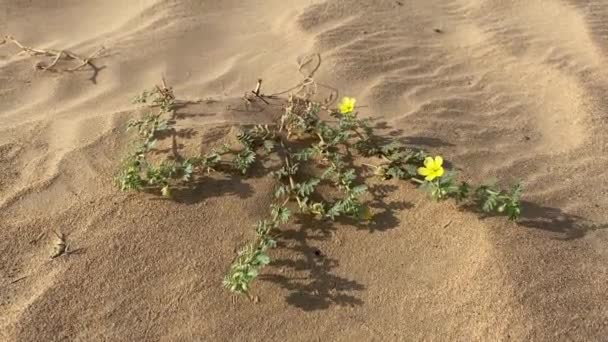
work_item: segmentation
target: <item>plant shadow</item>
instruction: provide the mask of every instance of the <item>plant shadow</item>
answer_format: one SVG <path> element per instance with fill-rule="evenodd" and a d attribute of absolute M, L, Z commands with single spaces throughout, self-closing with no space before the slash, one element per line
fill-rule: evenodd
<path fill-rule="evenodd" d="M 368 193 L 372 196 L 371 200 L 365 203 L 373 212 L 373 218 L 367 222 L 346 217 L 337 218 L 337 222 L 357 227 L 358 229 L 367 230 L 371 233 L 378 232 L 382 232 L 396 228 L 400 225 L 400 221 L 397 215 L 399 211 L 410 209 L 414 207 L 412 203 L 404 201 L 397 201 L 387 202 L 387 197 L 392 193 L 399 189 L 396 185 L 386 184 L 373 184 L 368 187 Z"/>
<path fill-rule="evenodd" d="M 587 233 L 599 230 L 608 229 L 608 223 L 596 223 L 588 220 L 580 216 L 567 213 L 560 209 L 546 206 L 527 201 L 521 201 L 521 215 L 519 219 L 513 222 L 516 226 L 543 231 L 554 235 L 555 239 L 567 241 L 583 238 Z M 462 208 L 478 214 L 480 219 L 484 219 L 498 217 L 505 218 L 505 214 L 493 213 L 486 213 L 481 210 L 478 205 L 471 203 Z"/>
<path fill-rule="evenodd" d="M 331 239 L 336 228 L 331 222 L 321 221 L 298 214 L 296 222 L 299 228 L 288 230 L 281 232 L 281 242 L 278 247 L 291 251 L 299 256 L 294 259 L 293 255 L 273 261 L 271 265 L 282 272 L 288 269 L 288 273 L 303 272 L 308 273 L 303 277 L 296 277 L 279 274 L 269 274 L 261 276 L 261 280 L 277 284 L 290 292 L 286 298 L 287 303 L 305 311 L 315 311 L 327 309 L 334 305 L 343 306 L 359 306 L 363 304 L 362 300 L 356 296 L 356 292 L 364 290 L 365 286 L 358 282 L 335 274 L 334 269 L 340 265 L 337 260 L 323 254 L 321 250 L 311 244 L 311 242 L 320 241 Z"/>
<path fill-rule="evenodd" d="M 340 265 L 337 260 L 326 255 L 315 245 L 320 242 L 326 242 L 335 238 L 335 233 L 339 226 L 349 225 L 372 232 L 382 232 L 396 228 L 401 224 L 396 211 L 413 208 L 412 203 L 397 201 L 387 203 L 386 198 L 389 194 L 398 190 L 397 185 L 383 184 L 374 184 L 369 187 L 369 193 L 372 199 L 364 203 L 375 211 L 374 219 L 367 222 L 346 218 L 339 218 L 335 221 L 325 220 L 320 220 L 305 214 L 295 214 L 295 228 L 281 232 L 279 247 L 290 252 L 288 257 L 275 260 L 270 264 L 276 269 L 280 269 L 280 273 L 260 276 L 262 280 L 278 284 L 289 292 L 286 298 L 287 303 L 305 311 L 314 311 L 327 309 L 334 305 L 343 306 L 360 306 L 364 302 L 355 294 L 365 289 L 364 285 L 356 281 L 337 275 L 334 270 Z M 305 277 L 283 275 L 283 271 L 288 274 L 306 272 Z"/>
<path fill-rule="evenodd" d="M 382 142 L 385 144 L 396 141 L 406 146 L 418 149 L 418 147 L 427 147 L 431 148 L 444 147 L 451 147 L 456 146 L 439 138 L 423 136 L 404 136 L 405 132 L 401 129 L 395 129 L 389 125 L 387 121 L 379 121 L 374 124 L 374 129 L 383 130 L 388 130 L 383 136 Z"/>
<path fill-rule="evenodd" d="M 156 133 L 156 140 L 162 140 L 168 138 L 174 138 L 190 139 L 195 137 L 199 134 L 197 131 L 191 128 L 173 128 Z M 173 125 L 176 121 L 170 121 L 169 124 Z"/>
<path fill-rule="evenodd" d="M 604 223 L 600 224 L 592 222 L 580 216 L 569 214 L 557 208 L 548 207 L 526 201 L 522 201 L 522 215 L 517 224 L 525 227 L 549 232 L 557 234 L 559 240 L 573 240 L 583 238 L 587 233 L 599 230 L 608 229 L 608 223 Z"/>
<path fill-rule="evenodd" d="M 170 199 L 159 197 L 154 198 L 154 200 L 170 200 L 178 203 L 187 204 L 194 204 L 199 203 L 209 198 L 228 196 L 236 196 L 241 199 L 250 198 L 253 194 L 253 188 L 248 184 L 244 182 L 242 177 L 231 175 L 225 175 L 225 178 L 221 178 L 205 176 L 198 177 L 193 181 L 183 186 L 177 187 L 171 189 L 172 194 Z M 156 195 L 160 193 L 160 188 L 149 188 L 145 191 Z"/>
<path fill-rule="evenodd" d="M 108 67 L 104 65 L 102 66 L 98 66 L 94 63 L 93 62 L 89 62 L 89 65 L 93 71 L 91 75 L 88 79 L 89 81 L 95 85 L 97 85 L 97 80 L 99 73 L 103 70 L 107 68 Z"/>

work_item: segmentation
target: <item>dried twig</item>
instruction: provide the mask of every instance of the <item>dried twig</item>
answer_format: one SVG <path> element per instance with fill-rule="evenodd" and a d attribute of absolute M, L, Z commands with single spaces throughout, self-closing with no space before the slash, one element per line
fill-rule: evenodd
<path fill-rule="evenodd" d="M 54 259 L 65 254 L 69 254 L 69 248 L 66 239 L 65 235 L 62 233 L 58 233 L 54 231 L 55 235 L 58 237 L 59 241 L 56 242 L 54 250 L 52 256 L 51 254 L 51 259 Z"/>
<path fill-rule="evenodd" d="M 269 102 L 263 97 L 267 97 L 265 95 L 260 93 L 261 91 L 261 89 L 262 79 L 258 79 L 257 86 L 256 84 L 255 90 L 252 90 L 252 93 L 258 98 L 268 105 L 269 105 Z"/>
<path fill-rule="evenodd" d="M 262 79 L 258 79 L 258 82 L 254 91 L 251 91 L 257 96 L 261 95 L 260 94 L 260 90 L 262 82 Z"/>
<path fill-rule="evenodd" d="M 84 57 L 66 50 L 44 49 L 33 48 L 24 45 L 13 37 L 8 34 L 0 43 L 0 45 L 11 42 L 22 50 L 20 53 L 27 53 L 31 56 L 43 56 L 54 57 L 54 60 L 49 65 L 45 65 L 42 61 L 38 63 L 34 66 L 38 69 L 45 71 L 55 67 L 62 58 L 77 60 L 81 62 L 81 64 L 75 67 L 66 70 L 72 72 L 88 65 L 95 69 L 95 66 L 90 62 L 94 59 L 98 57 L 104 49 L 104 47 L 100 48 L 88 57 Z"/>
<path fill-rule="evenodd" d="M 20 277 L 11 281 L 9 284 L 14 284 L 26 278 L 27 278 L 27 276 L 24 276 Z"/>
<path fill-rule="evenodd" d="M 328 105 L 332 103 L 335 99 L 334 93 L 337 93 L 337 90 L 331 87 L 317 83 L 314 79 L 314 75 L 320 67 L 322 60 L 320 54 L 317 53 L 306 56 L 298 61 L 298 70 L 304 77 L 303 81 L 292 87 L 284 91 L 268 95 L 261 93 L 262 79 L 258 79 L 256 86 L 251 92 L 246 92 L 243 98 L 247 107 L 255 102 L 254 100 L 258 99 L 270 106 L 269 100 L 281 99 L 281 95 L 290 94 L 306 99 L 310 98 L 316 94 L 319 86 L 329 89 L 333 91 L 322 103 L 321 108 L 326 109 Z M 314 65 L 309 72 L 304 71 L 304 68 L 309 65 Z"/>
<path fill-rule="evenodd" d="M 44 231 L 42 232 L 35 238 L 29 241 L 30 244 L 36 244 L 40 239 L 46 235 L 46 232 Z"/>
<path fill-rule="evenodd" d="M 95 66 L 91 64 L 91 61 L 96 58 L 100 56 L 100 55 L 105 49 L 106 48 L 102 46 L 92 54 L 83 60 L 81 60 L 81 65 L 68 69 L 69 72 L 75 71 L 79 69 L 88 65 L 94 68 L 95 68 Z"/>
<path fill-rule="evenodd" d="M 321 101 L 321 108 L 327 110 L 332 103 L 338 98 L 338 90 L 330 86 L 317 82 L 314 78 L 314 76 L 321 66 L 322 58 L 319 53 L 313 53 L 298 60 L 298 71 L 304 78 L 300 83 L 286 90 L 266 96 L 268 98 L 277 98 L 282 95 L 289 94 L 295 95 L 304 99 L 309 99 L 316 95 L 319 87 L 328 89 L 331 91 L 328 97 Z M 311 65 L 310 71 L 305 71 L 304 68 Z"/>
<path fill-rule="evenodd" d="M 272 98 L 271 96 L 267 96 L 261 93 L 261 89 L 262 79 L 258 79 L 256 86 L 254 90 L 251 90 L 251 93 L 245 93 L 243 97 L 242 97 L 245 102 L 247 107 L 251 104 L 253 103 L 256 98 L 259 99 L 265 103 L 265 104 L 270 105 L 270 103 L 265 99 L 268 98 Z M 252 96 L 251 94 L 253 94 L 253 98 Z"/>
<path fill-rule="evenodd" d="M 175 96 L 173 92 L 173 88 L 172 87 L 168 87 L 165 79 L 164 74 L 161 79 L 162 79 L 162 89 L 161 87 L 157 85 L 155 86 L 159 93 L 161 95 L 165 98 L 169 100 L 175 100 Z"/>

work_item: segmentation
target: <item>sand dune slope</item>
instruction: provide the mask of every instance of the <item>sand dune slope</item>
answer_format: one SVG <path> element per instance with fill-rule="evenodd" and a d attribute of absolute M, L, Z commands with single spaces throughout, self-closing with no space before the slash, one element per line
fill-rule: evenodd
<path fill-rule="evenodd" d="M 56 71 L 35 70 L 34 65 L 49 58 L 25 56 L 10 42 L 0 47 L 0 341 L 123 341 L 146 340 L 272 341 L 533 340 L 603 340 L 608 334 L 608 114 L 608 4 L 600 0 L 396 0 L 139 1 L 46 1 L 0 0 L 0 35 L 9 34 L 31 47 L 65 49 L 87 56 L 104 47 L 94 66 L 68 72 L 76 61 L 61 61 Z M 355 226 L 340 224 L 323 226 L 297 221 L 282 234 L 281 246 L 272 252 L 274 261 L 255 285 L 259 303 L 233 298 L 220 284 L 237 248 L 253 235 L 252 225 L 264 216 L 271 201 L 272 180 L 265 173 L 245 177 L 209 176 L 169 201 L 150 194 L 119 193 L 111 181 L 129 145 L 126 122 L 142 113 L 129 99 L 166 77 L 180 100 L 202 100 L 177 110 L 181 149 L 200 152 L 233 134 L 231 124 L 265 122 L 281 110 L 280 105 L 269 105 L 256 114 L 240 110 L 241 98 L 262 77 L 266 93 L 284 92 L 304 79 L 297 62 L 317 53 L 321 64 L 315 75 L 319 99 L 349 95 L 357 97 L 361 115 L 376 119 L 383 134 L 445 156 L 458 167 L 462 178 L 478 183 L 498 178 L 504 183 L 519 181 L 525 186 L 523 217 L 516 225 L 499 218 L 482 218 L 451 203 L 433 203 L 406 182 L 370 182 L 370 204 L 376 215 L 374 224 Z M 78 253 L 51 260 L 55 231 L 64 233 Z"/>

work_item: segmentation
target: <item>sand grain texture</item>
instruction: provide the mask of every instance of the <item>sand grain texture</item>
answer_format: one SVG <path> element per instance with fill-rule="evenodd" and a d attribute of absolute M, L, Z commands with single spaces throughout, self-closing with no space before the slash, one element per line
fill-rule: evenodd
<path fill-rule="evenodd" d="M 0 0 L 0 35 L 11 34 L 29 46 L 68 50 L 87 56 L 104 45 L 104 56 L 94 61 L 96 67 L 71 72 L 34 70 L 34 63 L 49 59 L 20 55 L 13 45 L 0 45 L 0 341 L 185 341 L 403 341 L 604 340 L 608 334 L 608 74 L 608 3 L 600 0 L 378 0 L 154 1 Z M 318 52 L 322 61 L 315 81 L 358 99 L 361 114 L 379 120 L 393 138 L 446 156 L 461 169 L 461 176 L 477 183 L 498 177 L 506 182 L 521 180 L 525 188 L 524 216 L 518 225 L 499 218 L 481 218 L 450 203 L 433 203 L 404 182 L 370 183 L 376 224 L 321 226 L 295 222 L 283 233 L 281 247 L 272 251 L 273 262 L 255 286 L 260 303 L 235 300 L 220 284 L 237 248 L 253 236 L 252 224 L 264 217 L 271 200 L 272 180 L 262 173 L 249 178 L 211 176 L 169 202 L 149 194 L 119 194 L 111 182 L 129 143 L 125 122 L 142 113 L 128 99 L 159 82 L 163 73 L 181 100 L 211 99 L 177 110 L 184 149 L 197 152 L 230 136 L 229 124 L 265 122 L 281 109 L 275 106 L 256 114 L 239 111 L 240 98 L 262 76 L 267 94 L 288 89 L 302 80 L 297 61 Z M 61 231 L 78 253 L 50 260 L 56 238 L 52 231 Z M 318 88 L 321 98 L 333 92 L 327 87 Z M 75 62 L 61 62 L 60 69 L 73 67 Z"/>

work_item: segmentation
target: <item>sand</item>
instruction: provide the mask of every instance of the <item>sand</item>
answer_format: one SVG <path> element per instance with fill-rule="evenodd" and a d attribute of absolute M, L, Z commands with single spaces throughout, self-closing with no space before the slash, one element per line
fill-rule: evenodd
<path fill-rule="evenodd" d="M 86 56 L 105 46 L 104 54 L 94 61 L 97 71 L 87 67 L 74 72 L 59 71 L 79 63 L 62 60 L 57 71 L 36 71 L 33 64 L 50 58 L 22 56 L 13 44 L 0 47 L 0 341 L 325 341 L 601 341 L 608 337 L 608 94 L 608 3 L 601 0 L 281 0 L 249 1 L 60 0 L 46 1 L 0 0 L 0 35 L 10 34 L 28 46 L 68 50 Z M 376 222 L 368 226 L 336 225 L 324 227 L 295 221 L 284 230 L 280 247 L 272 251 L 273 262 L 255 284 L 256 303 L 232 296 L 220 283 L 237 249 L 253 236 L 253 224 L 266 215 L 273 181 L 263 173 L 250 178 L 212 176 L 172 202 L 151 194 L 118 192 L 111 182 L 132 137 L 125 132 L 126 122 L 142 113 L 129 99 L 160 81 L 163 73 L 181 100 L 208 100 L 179 110 L 182 145 L 195 151 L 222 140 L 231 124 L 262 122 L 281 108 L 268 108 L 258 114 L 239 111 L 240 97 L 263 78 L 265 93 L 280 92 L 302 81 L 297 61 L 316 52 L 323 60 L 314 80 L 358 99 L 360 115 L 380 121 L 393 138 L 445 156 L 460 169 L 460 177 L 476 183 L 498 178 L 504 183 L 520 180 L 525 187 L 522 219 L 516 225 L 501 218 L 484 218 L 449 202 L 432 203 L 409 183 L 394 181 L 372 184 Z M 52 231 L 63 232 L 76 253 L 50 260 L 56 238 Z M 320 87 L 319 96 L 329 96 L 330 88 Z"/>

